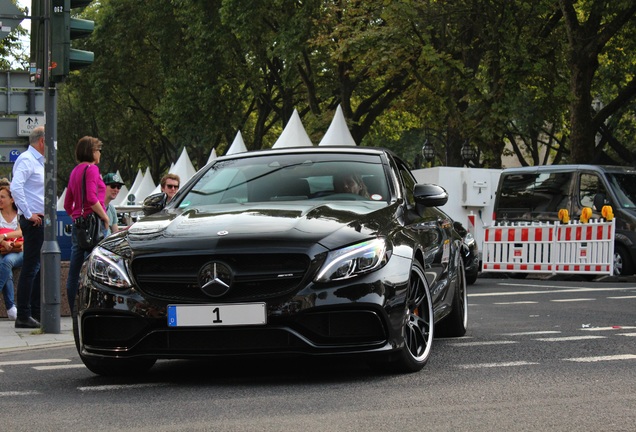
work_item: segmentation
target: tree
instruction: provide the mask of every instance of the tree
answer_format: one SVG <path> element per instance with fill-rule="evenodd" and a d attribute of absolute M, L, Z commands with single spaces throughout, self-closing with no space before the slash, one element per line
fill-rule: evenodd
<path fill-rule="evenodd" d="M 0 70 L 27 70 L 29 63 L 28 57 L 24 50 L 22 40 L 27 34 L 27 30 L 21 25 L 19 25 L 14 29 L 4 38 L 0 40 Z M 16 0 L 11 0 L 13 4 L 17 5 Z M 23 8 L 18 7 L 18 9 L 23 10 Z"/>
<path fill-rule="evenodd" d="M 616 90 L 605 103 L 604 107 L 595 113 L 592 108 L 594 100 L 593 92 L 600 64 L 599 57 L 605 53 L 613 38 L 622 36 L 633 40 L 636 35 L 636 24 L 633 19 L 636 12 L 636 3 L 629 0 L 616 0 L 609 2 L 602 0 L 589 0 L 576 2 L 572 0 L 559 0 L 568 36 L 568 45 L 567 61 L 570 71 L 570 122 L 571 162 L 576 163 L 588 163 L 599 156 L 595 151 L 595 140 L 596 134 L 606 120 L 635 96 L 636 90 L 633 67 L 613 63 L 612 67 L 622 67 L 626 78 L 621 83 L 615 82 Z"/>

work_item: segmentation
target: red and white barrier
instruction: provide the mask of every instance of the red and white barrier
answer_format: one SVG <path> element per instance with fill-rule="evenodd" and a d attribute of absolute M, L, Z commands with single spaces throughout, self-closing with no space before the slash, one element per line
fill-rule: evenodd
<path fill-rule="evenodd" d="M 585 224 L 577 222 L 566 224 L 558 222 L 515 223 L 485 227 L 484 240 L 482 251 L 483 271 L 500 272 L 545 273 L 576 273 L 613 274 L 615 222 L 591 221 Z"/>

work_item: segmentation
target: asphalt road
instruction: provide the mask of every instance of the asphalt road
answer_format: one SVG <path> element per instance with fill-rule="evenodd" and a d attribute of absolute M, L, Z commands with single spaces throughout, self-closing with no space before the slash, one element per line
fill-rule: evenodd
<path fill-rule="evenodd" d="M 381 375 L 363 363 L 321 359 L 311 361 L 225 362 L 161 361 L 145 376 L 132 379 L 97 377 L 83 367 L 72 346 L 0 354 L 0 429 L 8 431 L 112 430 L 159 431 L 183 430 L 246 431 L 395 431 L 634 431 L 636 425 L 636 284 L 625 283 L 560 282 L 480 278 L 469 290 L 470 330 L 462 339 L 436 339 L 431 359 L 422 372 L 404 375 Z"/>

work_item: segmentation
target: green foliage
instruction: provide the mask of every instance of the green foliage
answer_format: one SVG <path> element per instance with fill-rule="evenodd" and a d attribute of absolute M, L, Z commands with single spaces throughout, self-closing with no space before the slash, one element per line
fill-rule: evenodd
<path fill-rule="evenodd" d="M 7 35 L 4 39 L 0 40 L 0 70 L 27 70 L 29 63 L 28 55 L 25 53 L 23 45 L 23 40 L 28 34 L 25 28 L 20 24 Z M 13 4 L 17 4 L 16 0 L 11 0 Z"/>
<path fill-rule="evenodd" d="M 341 105 L 354 139 L 361 145 L 385 145 L 415 164 L 423 143 L 428 137 L 436 148 L 436 164 L 461 165 L 459 150 L 466 139 L 480 150 L 482 166 L 500 167 L 502 154 L 514 154 L 522 164 L 542 164 L 568 160 L 579 142 L 571 139 L 572 110 L 572 32 L 564 17 L 564 8 L 572 6 L 582 23 L 592 11 L 600 11 L 603 25 L 629 11 L 633 2 L 590 0 L 574 2 L 566 0 L 440 0 L 432 1 L 286 0 L 103 0 L 92 3 L 83 13 L 96 22 L 96 30 L 85 44 L 97 56 L 93 66 L 73 74 L 59 90 L 59 183 L 63 186 L 71 168 L 74 145 L 85 134 L 97 135 L 105 143 L 101 171 L 120 171 L 125 179 L 133 179 L 139 169 L 149 167 L 156 182 L 186 147 L 197 168 L 206 162 L 213 147 L 222 156 L 240 130 L 249 149 L 271 148 L 296 108 L 312 141 L 317 144 L 329 125 L 337 106 Z M 605 148 L 610 155 L 628 155 L 635 122 L 633 95 L 626 91 L 634 83 L 634 19 L 621 24 L 597 51 L 598 67 L 589 83 L 589 93 L 609 107 L 590 120 L 609 129 L 613 138 Z"/>

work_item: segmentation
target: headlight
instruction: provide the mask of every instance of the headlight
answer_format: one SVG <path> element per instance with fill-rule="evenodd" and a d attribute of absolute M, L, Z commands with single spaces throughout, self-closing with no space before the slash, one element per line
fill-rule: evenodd
<path fill-rule="evenodd" d="M 88 259 L 88 276 L 93 279 L 106 285 L 121 288 L 130 288 L 132 284 L 127 272 L 126 263 L 123 257 L 119 255 L 100 247 L 96 247 Z"/>
<path fill-rule="evenodd" d="M 388 259 L 386 240 L 382 239 L 375 239 L 330 252 L 329 253 L 322 268 L 315 279 L 316 282 L 327 282 L 347 279 L 355 276 L 373 271 L 383 266 Z"/>

